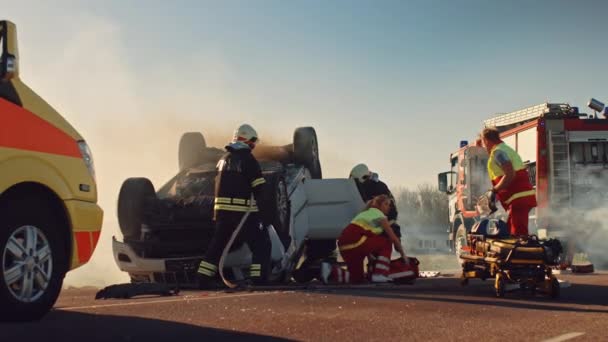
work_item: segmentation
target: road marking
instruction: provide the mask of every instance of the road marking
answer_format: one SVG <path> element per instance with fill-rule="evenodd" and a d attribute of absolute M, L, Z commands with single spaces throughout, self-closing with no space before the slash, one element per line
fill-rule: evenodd
<path fill-rule="evenodd" d="M 233 294 L 214 296 L 188 297 L 184 297 L 177 299 L 156 300 L 150 301 L 133 302 L 121 303 L 107 304 L 97 305 L 83 306 L 73 307 L 60 307 L 54 309 L 56 310 L 69 310 L 67 311 L 76 310 L 95 309 L 111 307 L 130 306 L 151 304 L 164 303 L 186 301 L 195 301 L 228 298 L 246 297 L 253 296 L 266 295 L 269 293 L 259 292 L 254 293 L 238 294 Z"/>
<path fill-rule="evenodd" d="M 543 342 L 560 342 L 565 341 L 581 336 L 585 334 L 584 332 L 570 332 L 572 333 L 568 333 L 558 336 L 542 341 Z"/>

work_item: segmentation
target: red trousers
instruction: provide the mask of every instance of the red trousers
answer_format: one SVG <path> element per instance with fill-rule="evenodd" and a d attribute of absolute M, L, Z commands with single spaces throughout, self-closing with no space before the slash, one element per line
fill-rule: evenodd
<path fill-rule="evenodd" d="M 514 236 L 525 236 L 529 235 L 528 230 L 529 213 L 532 208 L 536 207 L 536 203 L 535 198 L 531 197 L 529 198 L 525 198 L 517 199 L 513 201 L 509 204 L 507 209 L 508 215 L 507 225 L 508 225 L 510 230 L 510 234 Z"/>
<path fill-rule="evenodd" d="M 364 259 L 370 254 L 374 255 L 376 259 L 374 267 L 374 273 L 379 274 L 388 275 L 390 268 L 390 258 L 392 251 L 392 243 L 387 237 L 369 232 L 354 224 L 350 224 L 343 231 L 338 240 L 338 246 L 342 257 L 347 265 L 349 273 L 350 283 L 360 283 L 365 281 L 364 270 Z"/>

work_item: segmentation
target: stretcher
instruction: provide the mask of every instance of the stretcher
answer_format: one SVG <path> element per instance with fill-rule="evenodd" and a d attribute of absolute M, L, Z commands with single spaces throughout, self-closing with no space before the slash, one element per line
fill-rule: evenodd
<path fill-rule="evenodd" d="M 507 290 L 507 284 L 519 284 L 517 289 L 527 291 L 533 294 L 541 292 L 552 298 L 557 298 L 560 294 L 560 283 L 552 272 L 552 266 L 557 265 L 557 260 L 562 248 L 560 242 L 554 239 L 543 241 L 539 240 L 535 235 L 531 235 L 526 238 L 516 238 L 509 236 L 506 224 L 502 220 L 485 218 L 474 225 L 467 237 L 467 246 L 463 246 L 460 256 L 463 262 L 461 282 L 463 286 L 468 284 L 469 279 L 494 279 L 494 288 L 497 297 L 504 297 Z"/>

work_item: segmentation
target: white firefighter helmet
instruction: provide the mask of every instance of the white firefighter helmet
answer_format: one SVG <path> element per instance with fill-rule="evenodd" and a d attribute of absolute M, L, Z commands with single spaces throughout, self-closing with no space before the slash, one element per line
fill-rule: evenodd
<path fill-rule="evenodd" d="M 367 180 L 371 176 L 371 172 L 366 164 L 361 163 L 354 166 L 351 171 L 350 174 L 349 178 L 352 178 L 358 180 L 359 182 L 363 182 Z"/>
<path fill-rule="evenodd" d="M 232 142 L 235 143 L 240 142 L 245 143 L 249 145 L 254 144 L 258 141 L 258 136 L 256 131 L 251 125 L 247 124 L 241 124 L 234 132 Z"/>

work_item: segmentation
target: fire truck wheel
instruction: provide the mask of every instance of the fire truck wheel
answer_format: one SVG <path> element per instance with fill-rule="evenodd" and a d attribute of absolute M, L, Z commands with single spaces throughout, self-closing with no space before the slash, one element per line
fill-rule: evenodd
<path fill-rule="evenodd" d="M 201 162 L 201 157 L 206 147 L 206 143 L 203 135 L 199 132 L 188 132 L 183 134 L 179 142 L 178 157 L 179 171 L 195 166 Z"/>
<path fill-rule="evenodd" d="M 141 227 L 144 217 L 145 204 L 148 199 L 153 198 L 157 198 L 154 187 L 150 180 L 146 178 L 129 178 L 123 182 L 120 191 L 118 201 L 118 213 L 119 225 L 125 239 L 139 239 L 141 232 Z"/>
<path fill-rule="evenodd" d="M 463 251 L 463 247 L 467 247 L 468 245 L 467 234 L 466 228 L 464 224 L 460 224 L 455 235 L 454 241 L 455 251 L 455 255 L 458 262 L 462 267 L 464 263 L 464 260 L 460 258 L 460 256 Z"/>
<path fill-rule="evenodd" d="M 29 321 L 41 319 L 53 306 L 56 301 L 61 289 L 64 277 L 68 268 L 67 250 L 64 239 L 61 233 L 62 220 L 53 211 L 53 207 L 47 201 L 30 197 L 16 200 L 11 202 L 10 208 L 3 208 L 0 212 L 1 221 L 0 228 L 0 321 Z"/>

